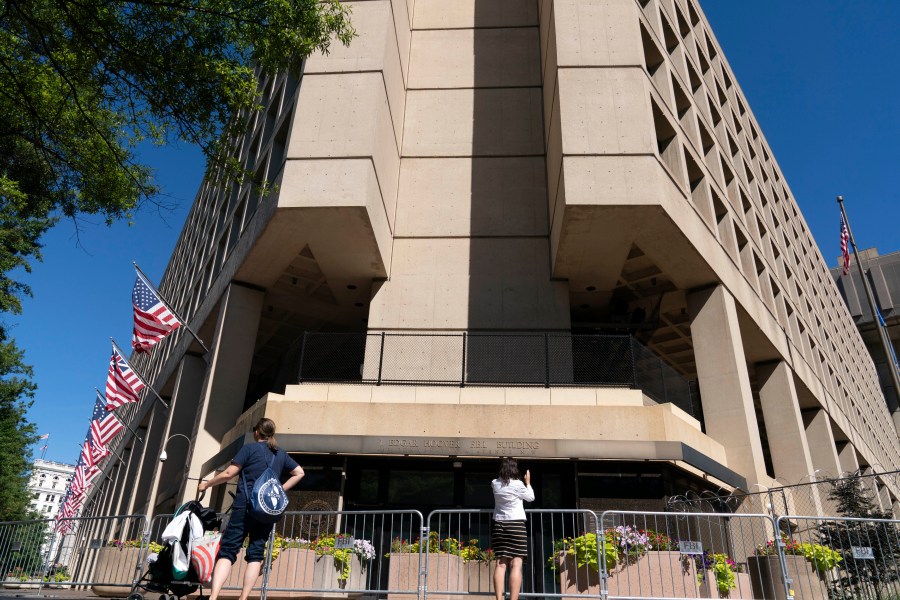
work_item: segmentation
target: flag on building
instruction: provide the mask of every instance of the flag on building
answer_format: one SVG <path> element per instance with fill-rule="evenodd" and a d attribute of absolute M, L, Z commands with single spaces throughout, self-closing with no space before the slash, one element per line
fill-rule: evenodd
<path fill-rule="evenodd" d="M 132 297 L 134 312 L 134 322 L 132 346 L 136 352 L 149 352 L 151 347 L 167 335 L 182 325 L 178 319 L 160 298 L 149 283 L 143 277 L 138 271 L 133 291 Z"/>
<path fill-rule="evenodd" d="M 124 429 L 124 425 L 112 412 L 108 412 L 104 400 L 98 396 L 95 405 L 91 420 L 91 438 L 95 448 L 102 448 L 105 453 L 104 457 L 108 452 L 105 447 L 118 433 Z"/>
<path fill-rule="evenodd" d="M 125 404 L 139 401 L 139 394 L 144 387 L 144 384 L 130 366 L 127 360 L 119 354 L 117 350 L 113 348 L 108 374 L 105 393 L 107 410 L 113 410 Z"/>
<path fill-rule="evenodd" d="M 94 456 L 92 450 L 90 438 L 90 433 L 83 442 L 80 455 L 81 463 L 89 468 L 91 468 L 95 466 Z"/>
<path fill-rule="evenodd" d="M 841 254 L 843 261 L 843 269 L 842 271 L 843 275 L 849 275 L 850 271 L 850 265 L 849 242 L 850 234 L 842 211 L 840 221 L 840 244 Z"/>

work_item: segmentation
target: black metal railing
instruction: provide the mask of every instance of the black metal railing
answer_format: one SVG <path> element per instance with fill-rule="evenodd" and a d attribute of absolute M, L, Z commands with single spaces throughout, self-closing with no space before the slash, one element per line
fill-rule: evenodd
<path fill-rule="evenodd" d="M 671 402 L 693 416 L 700 418 L 699 402 L 694 385 L 633 337 L 626 335 L 598 335 L 555 333 L 454 333 L 450 334 L 380 333 L 332 333 L 306 332 L 302 338 L 297 376 L 299 382 L 474 386 L 617 387 L 640 389 L 645 395 L 659 403 Z"/>

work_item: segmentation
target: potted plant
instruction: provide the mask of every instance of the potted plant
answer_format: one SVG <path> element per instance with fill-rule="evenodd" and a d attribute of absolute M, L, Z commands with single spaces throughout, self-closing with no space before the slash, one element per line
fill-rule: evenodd
<path fill-rule="evenodd" d="M 783 535 L 781 540 L 788 577 L 793 581 L 792 589 L 796 598 L 823 598 L 828 596 L 824 579 L 824 575 L 842 561 L 841 554 L 822 544 L 800 543 Z M 753 556 L 747 557 L 754 597 L 777 600 L 784 600 L 788 597 L 783 586 L 784 574 L 775 541 L 771 540 L 757 547 Z"/>
<path fill-rule="evenodd" d="M 348 589 L 361 591 L 366 589 L 365 573 L 367 565 L 375 556 L 375 549 L 370 541 L 363 539 L 356 539 L 346 534 L 338 534 L 331 536 L 324 536 L 311 543 L 316 556 L 316 568 L 314 572 L 314 588 L 319 589 Z"/>
<path fill-rule="evenodd" d="M 702 594 L 706 597 L 713 597 L 728 598 L 733 590 L 737 588 L 738 578 L 738 569 L 734 560 L 724 553 L 713 553 L 706 550 L 702 556 L 697 557 L 698 569 L 697 578 Z"/>

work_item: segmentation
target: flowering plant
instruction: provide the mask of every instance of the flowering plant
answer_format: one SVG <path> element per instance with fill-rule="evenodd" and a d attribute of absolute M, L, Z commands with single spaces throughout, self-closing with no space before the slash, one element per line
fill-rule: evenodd
<path fill-rule="evenodd" d="M 448 554 L 460 556 L 464 562 L 473 561 L 490 561 L 495 560 L 493 550 L 489 548 L 482 550 L 477 539 L 472 539 L 466 542 L 450 537 L 441 539 L 437 531 L 431 531 L 428 536 L 427 551 L 431 554 Z M 413 542 L 397 537 L 392 540 L 391 551 L 387 556 L 391 553 L 418 553 L 422 547 L 420 538 Z"/>
<path fill-rule="evenodd" d="M 715 579 L 718 591 L 722 594 L 726 594 L 732 589 L 736 589 L 737 579 L 737 566 L 734 560 L 724 553 L 712 553 L 707 550 L 701 556 L 697 556 L 697 577 L 698 583 L 704 583 L 706 570 L 711 570 Z"/>
<path fill-rule="evenodd" d="M 784 553 L 788 555 L 800 555 L 806 558 L 818 572 L 823 573 L 830 570 L 843 560 L 840 553 L 825 545 L 805 542 L 801 543 L 782 535 L 781 541 Z M 768 540 L 766 544 L 757 546 L 755 554 L 760 556 L 777 555 L 777 548 L 774 540 Z"/>
<path fill-rule="evenodd" d="M 370 541 L 362 539 L 353 539 L 349 534 L 339 534 L 332 536 L 324 536 L 308 543 L 318 556 L 333 556 L 334 567 L 339 571 L 338 581 L 345 581 L 350 578 L 353 554 L 359 556 L 361 560 L 371 560 L 375 555 L 375 549 Z M 361 564 L 365 568 L 365 561 Z"/>
<path fill-rule="evenodd" d="M 607 529 L 604 533 L 603 546 L 604 558 L 607 570 L 612 569 L 618 562 L 636 560 L 652 549 L 665 550 L 677 550 L 678 543 L 666 534 L 648 530 L 640 530 L 630 525 L 623 525 Z M 570 553 L 574 555 L 578 566 L 588 565 L 595 570 L 599 570 L 598 541 L 595 533 L 585 533 L 580 536 L 560 539 L 554 542 L 554 552 L 547 560 L 554 569 L 560 553 Z"/>
<path fill-rule="evenodd" d="M 123 540 L 116 538 L 106 543 L 106 547 L 113 547 L 121 549 L 124 548 L 137 548 L 144 547 L 148 544 L 139 539 Z"/>

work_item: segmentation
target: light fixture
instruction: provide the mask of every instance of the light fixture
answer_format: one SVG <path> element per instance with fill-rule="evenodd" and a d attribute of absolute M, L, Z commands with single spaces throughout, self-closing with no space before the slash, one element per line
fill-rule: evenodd
<path fill-rule="evenodd" d="M 192 440 L 187 436 L 183 434 L 177 433 L 169 436 L 163 444 L 163 448 L 160 454 L 159 459 L 160 462 L 164 462 L 168 459 L 167 453 L 165 449 L 167 445 L 173 438 L 178 437 L 184 438 L 188 443 L 188 454 L 189 456 L 192 446 Z"/>

